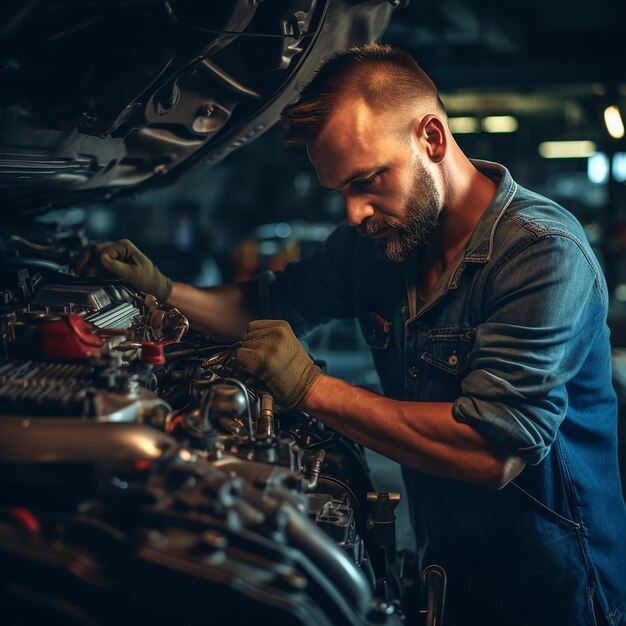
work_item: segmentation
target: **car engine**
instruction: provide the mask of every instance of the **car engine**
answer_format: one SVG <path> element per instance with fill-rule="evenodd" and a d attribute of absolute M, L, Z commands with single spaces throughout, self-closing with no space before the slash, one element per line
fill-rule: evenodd
<path fill-rule="evenodd" d="M 125 282 L 107 277 L 77 278 L 68 270 L 75 255 L 70 244 L 83 243 L 81 233 L 43 225 L 4 240 L 7 253 L 0 280 L 0 563 L 0 605 L 25 618 L 63 624 L 148 623 L 194 623 L 205 613 L 212 624 L 279 621 L 283 624 L 403 624 L 410 563 L 396 554 L 394 516 L 399 494 L 374 491 L 362 449 L 305 413 L 276 406 L 270 393 L 233 366 L 231 355 L 238 344 L 225 344 L 192 331 L 182 313 L 134 292 Z"/>

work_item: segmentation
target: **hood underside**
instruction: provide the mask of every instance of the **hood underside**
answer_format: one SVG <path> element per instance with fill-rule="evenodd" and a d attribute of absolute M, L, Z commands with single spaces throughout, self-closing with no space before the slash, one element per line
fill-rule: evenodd
<path fill-rule="evenodd" d="M 387 1 L 310 0 L 213 2 L 190 0 L 175 2 L 109 2 L 53 1 L 44 3 L 33 1 L 11 2 L 0 10 L 0 158 L 0 205 L 3 217 L 40 213 L 52 208 L 82 205 L 172 182 L 183 174 L 217 163 L 235 149 L 256 138 L 276 122 L 282 109 L 294 100 L 322 62 L 335 51 L 380 38 L 388 23 L 395 3 Z"/>

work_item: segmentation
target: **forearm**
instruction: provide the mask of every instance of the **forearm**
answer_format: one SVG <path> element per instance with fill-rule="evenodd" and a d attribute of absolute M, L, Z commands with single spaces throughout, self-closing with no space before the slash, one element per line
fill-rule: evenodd
<path fill-rule="evenodd" d="M 189 320 L 193 328 L 212 336 L 229 339 L 238 339 L 244 331 L 248 323 L 259 316 L 255 303 L 247 290 L 239 284 L 235 283 L 208 288 L 198 288 L 185 283 L 175 282 L 167 303 L 179 309 Z"/>
<path fill-rule="evenodd" d="M 508 455 L 497 448 L 471 426 L 456 421 L 452 414 L 452 404 L 441 402 L 413 402 L 393 400 L 334 378 L 322 375 L 318 377 L 298 407 L 357 442 L 395 460 L 406 467 L 422 472 L 470 482 L 492 488 L 499 488 L 517 475 L 526 464 L 518 457 Z"/>

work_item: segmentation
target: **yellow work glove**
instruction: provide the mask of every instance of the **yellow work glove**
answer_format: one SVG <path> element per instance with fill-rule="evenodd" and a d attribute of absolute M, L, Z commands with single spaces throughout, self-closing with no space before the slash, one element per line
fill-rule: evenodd
<path fill-rule="evenodd" d="M 243 369 L 262 381 L 273 395 L 277 403 L 290 408 L 297 406 L 321 372 L 320 368 L 314 364 L 294 334 L 289 324 L 283 320 L 258 320 L 249 323 L 241 341 L 241 347 L 235 352 L 235 359 Z"/>
<path fill-rule="evenodd" d="M 74 270 L 79 274 L 86 274 L 88 270 L 97 267 L 99 263 L 102 267 L 127 281 L 139 291 L 154 295 L 160 303 L 166 302 L 172 290 L 172 281 L 161 273 L 153 262 L 147 257 L 129 240 L 124 239 L 119 241 L 100 243 L 84 248 L 79 258 L 74 265 Z"/>

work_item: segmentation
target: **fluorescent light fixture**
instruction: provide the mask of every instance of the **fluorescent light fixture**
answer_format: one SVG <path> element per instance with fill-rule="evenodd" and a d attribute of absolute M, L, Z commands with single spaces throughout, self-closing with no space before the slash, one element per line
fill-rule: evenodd
<path fill-rule="evenodd" d="M 604 111 L 604 118 L 607 130 L 610 136 L 616 139 L 621 139 L 624 135 L 624 124 L 618 107 L 613 105 L 607 107 Z"/>
<path fill-rule="evenodd" d="M 585 140 L 579 141 L 547 141 L 540 144 L 538 149 L 541 156 L 545 158 L 589 158 L 596 150 L 596 145 L 593 141 Z"/>
<path fill-rule="evenodd" d="M 478 119 L 474 117 L 453 117 L 448 120 L 450 129 L 453 134 L 459 134 L 476 133 L 480 131 L 480 128 Z"/>
<path fill-rule="evenodd" d="M 588 178 L 592 183 L 601 184 L 608 182 L 609 176 L 609 158 L 604 152 L 596 152 L 589 157 L 587 165 L 587 172 Z"/>
<path fill-rule="evenodd" d="M 518 128 L 518 122 L 516 118 L 512 116 L 504 115 L 502 116 L 491 116 L 485 117 L 482 121 L 482 127 L 485 131 L 493 133 L 508 133 L 515 132 Z"/>

